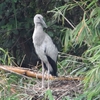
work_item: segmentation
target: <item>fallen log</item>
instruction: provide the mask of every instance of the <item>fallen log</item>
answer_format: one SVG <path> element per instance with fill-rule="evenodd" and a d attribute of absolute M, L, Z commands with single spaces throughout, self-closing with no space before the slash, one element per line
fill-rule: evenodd
<path fill-rule="evenodd" d="M 41 79 L 42 79 L 42 74 L 41 73 L 37 73 L 32 71 L 31 70 L 20 67 L 10 66 L 4 65 L 0 65 L 0 70 L 3 70 L 11 72 L 17 74 L 24 75 L 30 77 Z M 49 74 L 49 79 L 52 80 L 83 80 L 83 78 L 77 77 L 54 77 L 50 75 Z M 47 75 L 46 75 L 44 75 L 44 79 L 46 79 L 47 81 L 48 77 Z"/>

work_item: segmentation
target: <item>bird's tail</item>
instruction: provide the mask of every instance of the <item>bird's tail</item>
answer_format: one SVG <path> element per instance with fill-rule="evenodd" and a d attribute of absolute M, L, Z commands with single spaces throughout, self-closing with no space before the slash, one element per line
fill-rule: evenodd
<path fill-rule="evenodd" d="M 58 76 L 57 73 L 57 64 L 51 57 L 47 56 L 47 58 L 49 62 L 50 66 L 51 64 L 52 70 L 51 69 L 49 73 L 53 76 Z M 47 71 L 48 69 L 48 68 L 44 62 L 44 67 Z"/>

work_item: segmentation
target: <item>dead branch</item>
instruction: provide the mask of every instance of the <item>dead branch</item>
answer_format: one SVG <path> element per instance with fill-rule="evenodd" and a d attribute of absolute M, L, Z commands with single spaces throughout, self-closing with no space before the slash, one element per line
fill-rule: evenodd
<path fill-rule="evenodd" d="M 19 74 L 24 75 L 30 77 L 39 78 L 37 79 L 42 79 L 42 74 L 41 73 L 37 73 L 29 70 L 30 69 L 26 69 L 21 67 L 10 66 L 4 65 L 0 65 L 0 70 L 3 70 L 15 73 L 16 75 L 16 73 Z M 75 77 L 54 77 L 50 75 L 49 78 L 51 80 L 83 80 L 83 78 Z M 46 79 L 48 79 L 48 76 L 46 75 L 43 77 Z"/>

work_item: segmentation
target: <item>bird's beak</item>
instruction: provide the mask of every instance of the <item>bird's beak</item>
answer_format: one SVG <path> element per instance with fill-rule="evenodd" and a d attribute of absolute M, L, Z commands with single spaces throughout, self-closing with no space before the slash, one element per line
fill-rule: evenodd
<path fill-rule="evenodd" d="M 44 20 L 42 18 L 41 20 L 43 27 L 47 28 L 47 26 Z"/>

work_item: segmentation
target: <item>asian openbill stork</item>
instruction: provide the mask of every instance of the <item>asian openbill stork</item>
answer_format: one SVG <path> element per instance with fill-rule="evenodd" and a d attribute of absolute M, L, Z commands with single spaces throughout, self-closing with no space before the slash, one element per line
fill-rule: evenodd
<path fill-rule="evenodd" d="M 48 89 L 49 87 L 49 74 L 51 74 L 53 76 L 57 76 L 57 59 L 58 51 L 52 40 L 48 34 L 43 31 L 44 26 L 46 29 L 47 27 L 47 26 L 43 19 L 43 16 L 40 14 L 36 14 L 34 17 L 34 23 L 35 25 L 33 34 L 32 39 L 33 37 L 33 42 L 35 49 L 36 52 L 42 63 L 42 89 L 44 86 L 44 67 L 47 71 L 48 69 Z"/>

